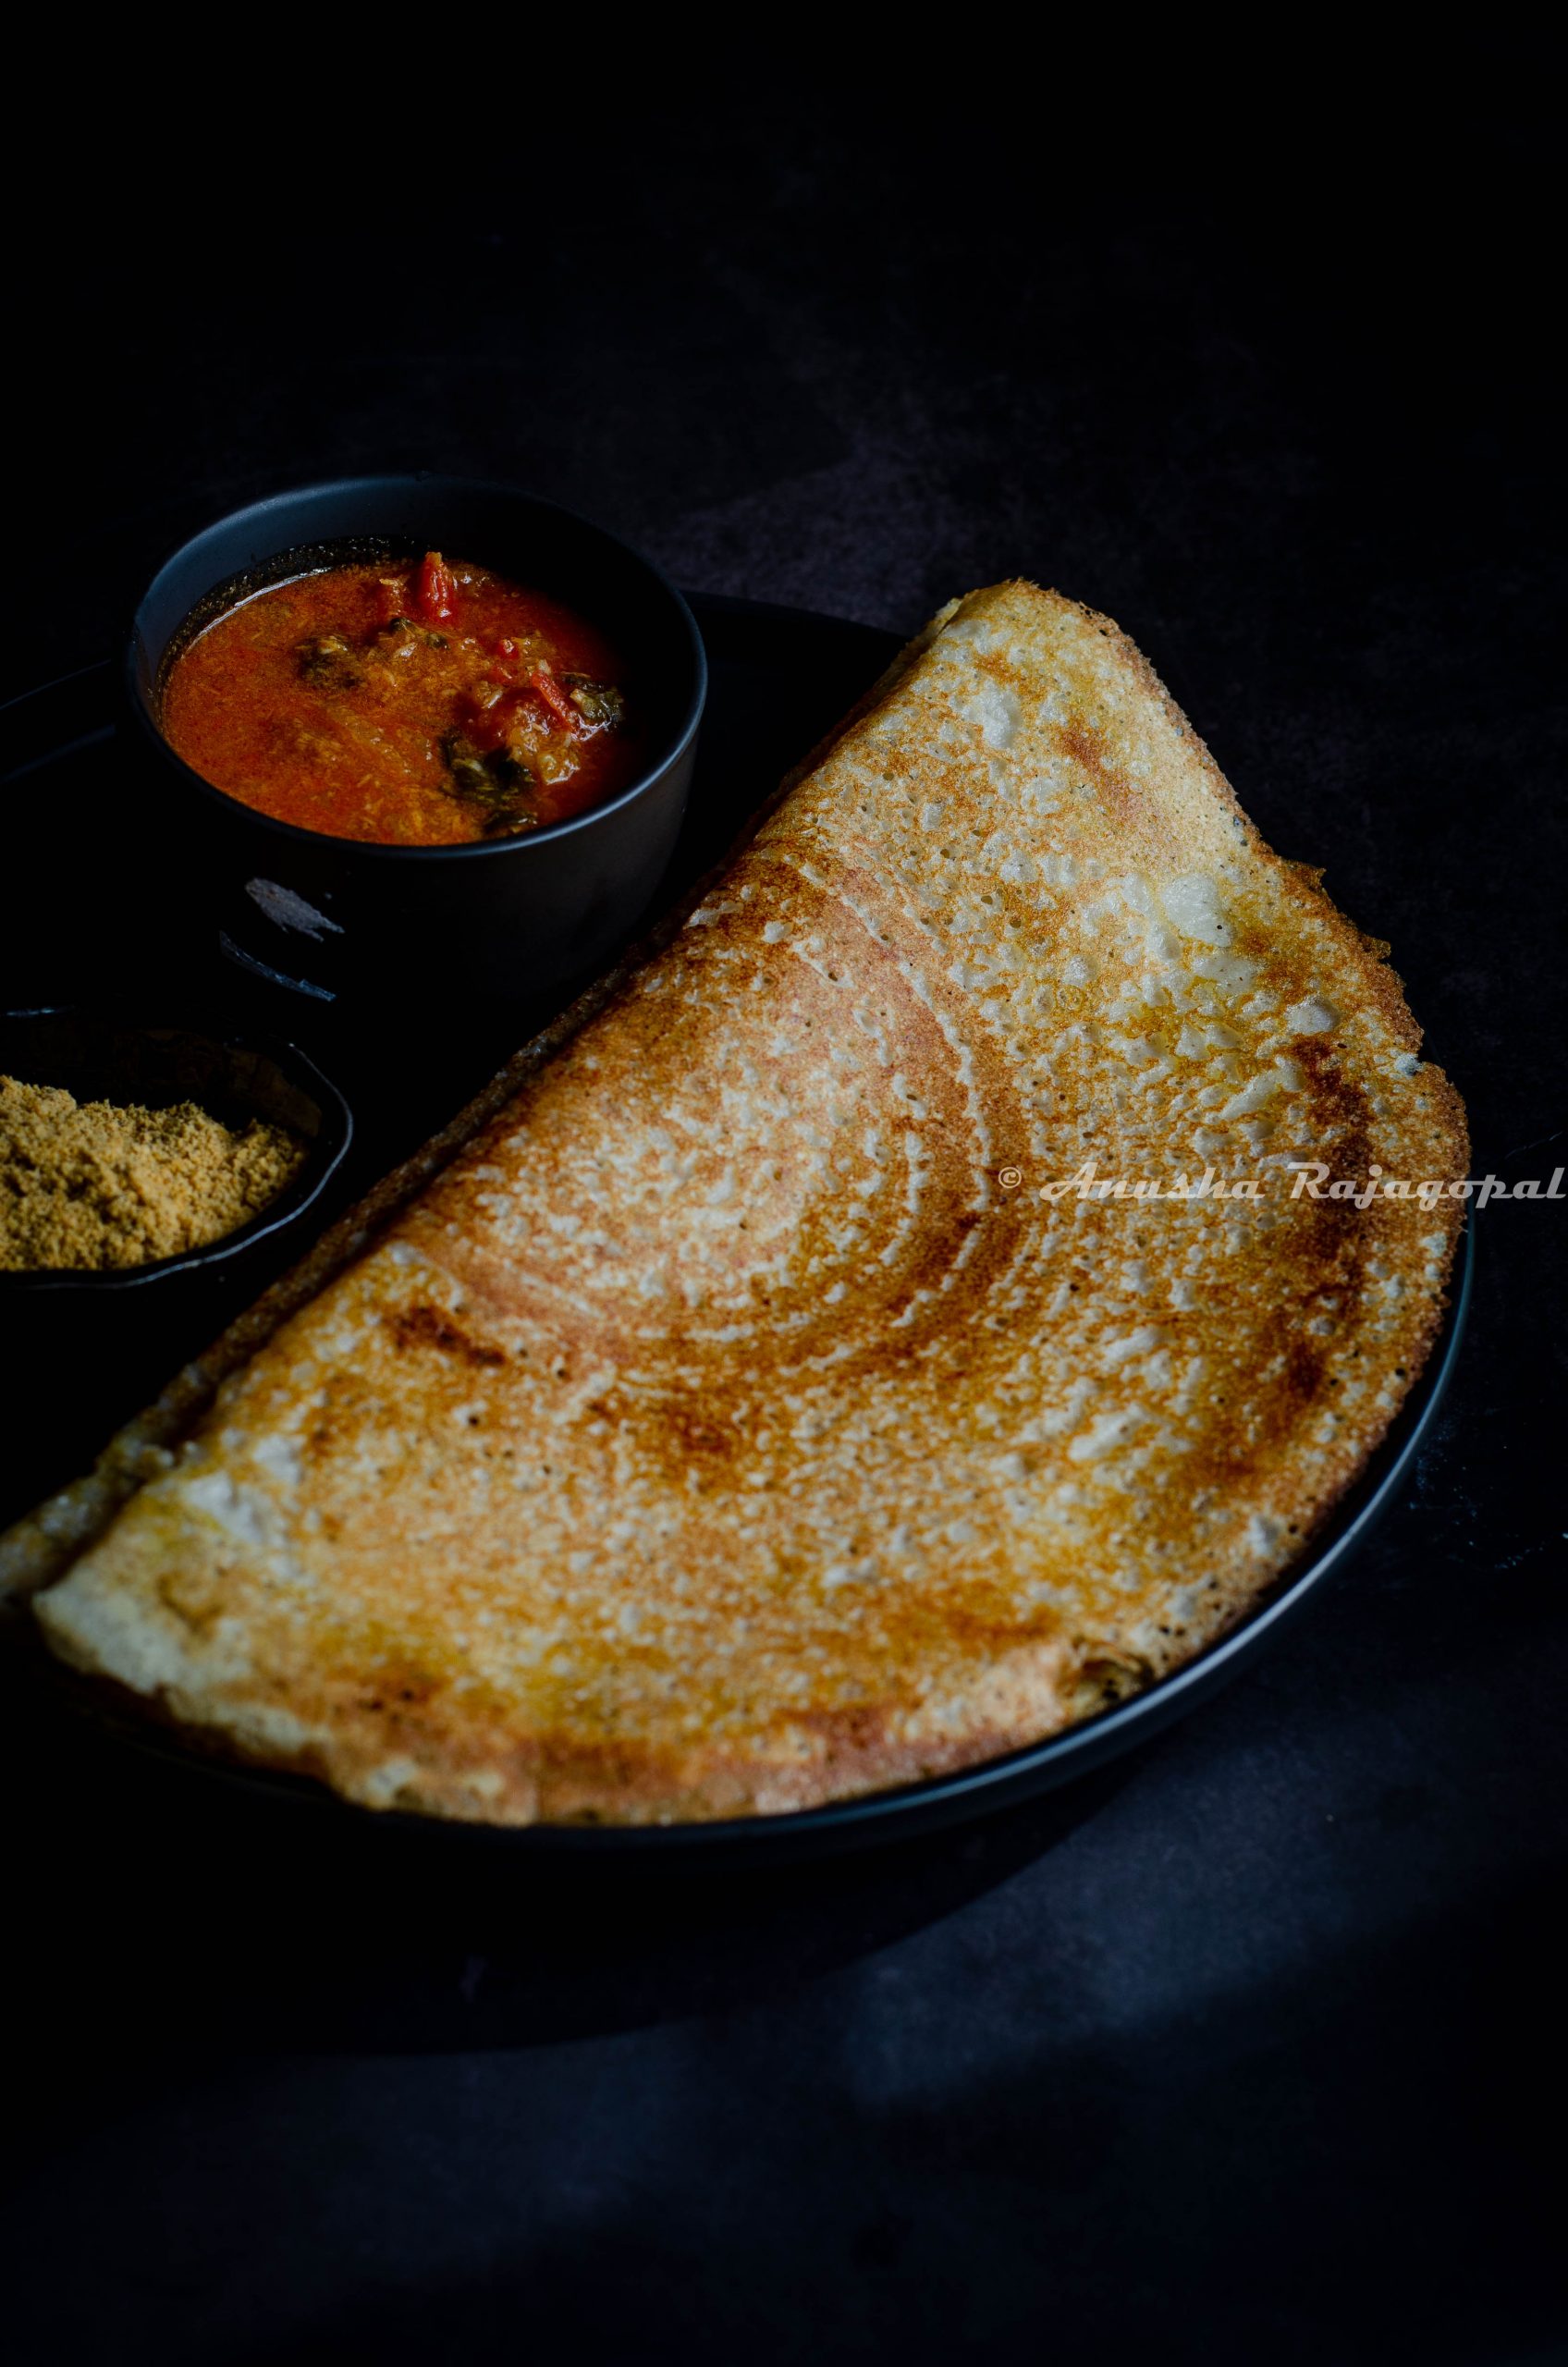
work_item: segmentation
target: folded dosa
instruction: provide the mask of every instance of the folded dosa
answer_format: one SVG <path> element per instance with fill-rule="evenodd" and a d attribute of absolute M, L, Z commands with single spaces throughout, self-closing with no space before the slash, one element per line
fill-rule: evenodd
<path fill-rule="evenodd" d="M 1292 1196 L 1293 1159 L 1342 1178 L 1447 1178 L 1465 1171 L 1463 1109 L 1419 1044 L 1395 975 L 1305 871 L 1266 849 L 1190 726 L 1113 625 L 1053 594 L 1010 583 L 944 610 L 682 918 L 346 1267 L 257 1345 L 36 1609 L 53 1649 L 148 1709 L 251 1760 L 314 1773 L 355 1801 L 468 1819 L 665 1821 L 782 1811 L 976 1761 L 1097 1710 L 1207 1644 L 1290 1563 L 1382 1435 L 1435 1336 L 1461 1210 L 1452 1198 Z M 1096 1183 L 1198 1182 L 1202 1197 L 1100 1196 Z"/>

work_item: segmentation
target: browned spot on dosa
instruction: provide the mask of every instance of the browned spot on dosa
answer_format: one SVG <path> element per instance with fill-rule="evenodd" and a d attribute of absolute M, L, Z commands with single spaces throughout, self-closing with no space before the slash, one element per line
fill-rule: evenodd
<path fill-rule="evenodd" d="M 395 1313 L 386 1318 L 388 1327 L 400 1345 L 406 1347 L 431 1346 L 481 1367 L 501 1367 L 508 1360 L 502 1349 L 477 1340 L 448 1315 L 426 1304 Z"/>

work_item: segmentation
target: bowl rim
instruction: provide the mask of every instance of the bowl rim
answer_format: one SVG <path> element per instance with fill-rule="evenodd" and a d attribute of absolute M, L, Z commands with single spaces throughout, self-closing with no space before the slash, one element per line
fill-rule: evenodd
<path fill-rule="evenodd" d="M 101 1269 L 46 1268 L 0 1269 L 0 1294 L 55 1292 L 113 1292 L 137 1288 L 179 1274 L 218 1266 L 292 1224 L 313 1207 L 348 1156 L 355 1133 L 352 1107 L 341 1090 L 307 1053 L 285 1037 L 239 1025 L 202 1025 L 176 1018 L 116 1017 L 90 1001 L 0 1008 L 0 1027 L 18 1020 L 98 1020 L 125 1033 L 178 1032 L 270 1059 L 317 1102 L 325 1121 L 300 1175 L 244 1224 L 214 1241 L 134 1266 Z"/>
<path fill-rule="evenodd" d="M 164 760 L 202 800 L 288 844 L 347 851 L 346 860 L 363 858 L 403 865 L 526 856 L 532 849 L 596 828 L 638 800 L 689 753 L 701 725 L 709 688 L 709 668 L 704 638 L 685 597 L 658 565 L 623 538 L 569 506 L 501 481 L 447 475 L 436 472 L 395 472 L 385 474 L 337 478 L 292 486 L 221 514 L 168 551 L 145 583 L 135 608 L 121 663 L 123 687 L 131 712 Z M 178 754 L 164 733 L 142 691 L 139 654 L 143 645 L 141 618 L 162 577 L 206 537 L 308 497 L 349 497 L 399 487 L 495 498 L 552 514 L 619 552 L 648 577 L 677 616 L 692 658 L 692 690 L 674 736 L 634 779 L 614 796 L 522 837 L 427 848 L 351 839 L 312 830 L 263 813 L 205 779 Z M 275 556 L 310 544 L 279 543 Z M 323 543 L 352 539 L 347 534 L 319 537 Z"/>

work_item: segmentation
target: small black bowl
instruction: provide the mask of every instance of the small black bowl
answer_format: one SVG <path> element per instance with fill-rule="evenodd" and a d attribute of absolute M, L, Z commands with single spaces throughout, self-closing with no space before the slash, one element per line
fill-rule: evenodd
<path fill-rule="evenodd" d="M 209 1245 L 123 1269 L 0 1270 L 0 1369 L 7 1376 L 6 1485 L 0 1502 L 0 1529 L 80 1472 L 83 1441 L 107 1440 L 156 1397 L 186 1362 L 202 1352 L 310 1241 L 324 1212 L 321 1205 L 349 1153 L 354 1129 L 349 1108 L 337 1089 L 293 1046 L 223 1026 L 140 1025 L 77 1006 L 0 1012 L 0 1073 L 67 1089 L 78 1098 L 157 1105 L 191 1098 L 231 1124 L 260 1115 L 288 1124 L 310 1142 L 310 1155 L 297 1178 L 249 1222 Z"/>
<path fill-rule="evenodd" d="M 225 953 L 284 988 L 369 1008 L 522 1000 L 569 975 L 598 967 L 624 942 L 664 874 L 682 818 L 708 679 L 702 639 L 686 603 L 655 568 L 609 533 L 554 504 L 505 486 L 418 475 L 346 480 L 277 496 L 231 514 L 184 544 L 156 574 L 138 610 L 125 664 L 131 746 L 159 836 L 164 895 L 212 922 Z M 603 630 L 622 652 L 650 750 L 645 769 L 627 790 L 582 814 L 520 839 L 427 849 L 336 839 L 260 815 L 205 782 L 174 753 L 159 729 L 160 679 L 190 632 L 238 598 L 315 564 L 430 548 L 496 570 L 561 598 Z"/>
<path fill-rule="evenodd" d="M 0 1307 L 20 1296 L 90 1298 L 138 1291 L 246 1264 L 254 1251 L 277 1248 L 276 1236 L 299 1224 L 321 1196 L 347 1154 L 353 1134 L 350 1109 L 340 1094 L 306 1056 L 288 1044 L 171 1026 L 141 1026 L 68 1007 L 0 1013 L 0 1075 L 66 1088 L 80 1101 L 98 1099 L 158 1107 L 190 1098 L 230 1124 L 261 1116 L 289 1126 L 311 1145 L 305 1164 L 294 1181 L 245 1224 L 212 1243 L 135 1266 L 89 1270 L 72 1269 L 0 1269 Z"/>

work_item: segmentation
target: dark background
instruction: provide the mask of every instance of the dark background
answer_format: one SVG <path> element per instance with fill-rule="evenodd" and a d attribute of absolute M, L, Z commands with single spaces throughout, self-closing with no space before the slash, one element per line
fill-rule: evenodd
<path fill-rule="evenodd" d="M 201 1843 L 149 1809 L 103 1834 L 116 1761 L 85 1758 L 76 1848 L 54 1868 L 71 1961 L 32 1920 L 10 1932 L 15 2115 L 0 2314 L 25 2357 L 181 2361 L 442 2358 L 567 2343 L 581 2361 L 995 2357 L 1026 2345 L 1070 2360 L 1542 2361 L 1568 2357 L 1556 2188 L 1541 2166 L 1562 2126 L 1563 1604 L 1562 1207 L 1504 1206 L 1482 1220 L 1476 1304 L 1460 1373 L 1408 1503 L 1275 1657 L 1111 1781 L 952 1837 L 796 1875 L 609 1886 L 521 1876 L 508 1860 L 346 1842 L 328 1876 L 236 1807 Z M 1023 571 L 1114 614 L 1170 682 L 1268 837 L 1392 946 L 1429 1044 L 1470 1101 L 1478 1163 L 1518 1177 L 1562 1161 L 1562 526 L 1550 57 L 1520 46 L 1451 55 L 1449 79 L 1258 64 L 1244 88 L 1131 106 L 1117 79 L 1011 67 L 955 23 L 920 99 L 823 95 L 849 77 L 762 67 L 643 112 L 578 82 L 568 126 L 426 153 L 396 123 L 318 170 L 309 143 L 141 162 L 134 203 L 87 227 L 29 214 L 7 274 L 16 367 L 4 687 L 16 692 L 103 656 L 163 552 L 220 510 L 300 479 L 421 465 L 510 478 L 587 509 L 691 584 L 909 631 L 954 592 Z M 212 1945 L 165 1944 L 171 1902 L 214 1900 Z"/>

